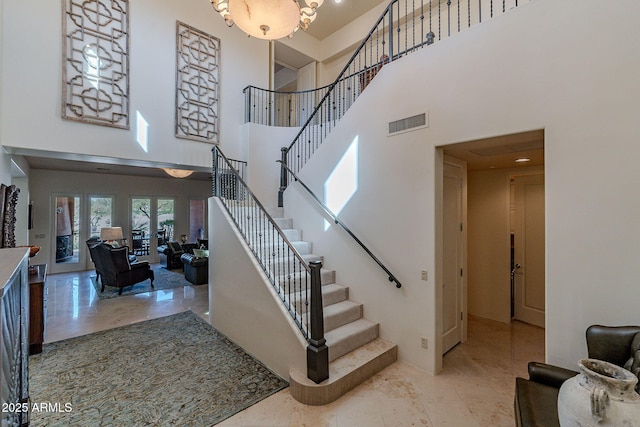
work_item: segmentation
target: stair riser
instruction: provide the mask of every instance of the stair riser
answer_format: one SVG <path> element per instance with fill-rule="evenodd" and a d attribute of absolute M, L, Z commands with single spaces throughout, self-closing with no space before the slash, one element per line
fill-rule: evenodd
<path fill-rule="evenodd" d="M 332 313 L 327 315 L 325 309 L 324 324 L 324 329 L 325 333 L 351 322 L 355 321 L 361 318 L 363 313 L 363 309 L 362 305 L 351 305 L 348 309 L 336 313 Z"/>
<path fill-rule="evenodd" d="M 378 324 L 372 324 L 371 326 L 356 333 L 338 337 L 336 338 L 330 337 L 329 335 L 325 336 L 329 350 L 329 361 L 332 361 L 377 338 L 378 336 Z"/>
<path fill-rule="evenodd" d="M 336 286 L 331 288 L 323 287 L 322 291 L 323 301 L 323 307 L 337 303 L 348 299 L 348 288 L 340 286 Z M 307 311 L 308 306 L 306 305 L 304 300 L 301 300 L 299 294 L 291 298 L 292 302 L 298 312 L 303 313 Z"/>
<path fill-rule="evenodd" d="M 278 258 L 269 263 L 269 267 L 274 271 L 285 271 L 286 267 L 287 268 L 292 271 L 294 264 L 298 269 L 299 262 L 298 258 L 293 256 L 286 258 Z M 305 254 L 302 258 L 308 263 L 312 261 L 323 261 L 323 257 L 311 254 Z"/>
<path fill-rule="evenodd" d="M 252 240 L 254 239 L 259 242 L 262 239 L 267 240 L 270 242 L 278 240 L 282 240 L 279 233 L 274 230 L 268 229 L 253 230 L 249 230 L 246 234 L 247 239 Z M 302 241 L 302 234 L 301 230 L 293 229 L 282 229 L 283 233 L 286 238 L 291 242 L 298 241 Z"/>
<path fill-rule="evenodd" d="M 248 238 L 249 244 L 252 249 L 259 253 L 268 254 L 276 254 L 277 257 L 280 253 L 285 254 L 293 253 L 282 240 L 270 240 L 266 238 L 259 237 L 255 239 Z M 312 245 L 310 242 L 298 241 L 291 241 L 291 244 L 300 255 L 305 255 L 312 254 Z"/>
<path fill-rule="evenodd" d="M 274 218 L 274 222 L 282 229 L 292 229 L 293 227 L 293 219 L 291 218 Z"/>
<path fill-rule="evenodd" d="M 276 283 L 278 283 L 280 287 L 287 290 L 293 288 L 299 289 L 301 285 L 311 287 L 311 279 L 302 274 L 297 274 L 290 278 L 282 276 L 276 277 Z M 321 284 L 324 285 L 335 283 L 335 270 L 327 270 L 321 269 Z"/>

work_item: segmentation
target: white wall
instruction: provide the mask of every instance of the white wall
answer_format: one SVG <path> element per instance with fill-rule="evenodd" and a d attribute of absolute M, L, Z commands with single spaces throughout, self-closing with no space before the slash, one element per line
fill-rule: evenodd
<path fill-rule="evenodd" d="M 253 256 L 239 234 L 229 226 L 229 219 L 223 206 L 217 199 L 209 198 L 209 239 L 210 243 L 209 284 L 209 302 L 212 325 L 283 378 L 288 379 L 290 367 L 302 372 L 306 372 L 306 343 L 289 315 Z"/>
<path fill-rule="evenodd" d="M 138 196 L 166 197 L 175 199 L 175 224 L 174 235 L 189 234 L 189 199 L 207 199 L 211 194 L 211 183 L 207 181 L 183 180 L 172 178 L 155 178 L 93 173 L 66 172 L 32 169 L 29 178 L 30 198 L 33 202 L 34 227 L 29 233 L 29 242 L 42 247 L 37 262 L 49 263 L 51 271 L 55 273 L 55 244 L 54 199 L 56 195 L 82 196 L 85 200 L 90 196 L 114 196 L 112 225 L 122 226 L 124 235 L 128 236 L 131 230 L 129 215 L 130 197 Z M 81 250 L 85 250 L 84 242 L 90 236 L 80 235 Z M 157 253 L 151 255 L 153 259 L 157 259 Z M 36 235 L 44 235 L 44 238 L 36 238 Z M 80 270 L 86 266 L 80 265 Z M 87 205 L 81 209 L 88 209 Z"/>
<path fill-rule="evenodd" d="M 248 169 L 247 183 L 260 202 L 267 208 L 273 208 L 277 206 L 280 177 L 280 164 L 276 161 L 281 159 L 281 148 L 289 146 L 301 128 L 272 127 L 248 123 L 244 125 L 246 131 Z"/>
<path fill-rule="evenodd" d="M 176 19 L 184 22 L 221 39 L 220 123 L 221 143 L 231 157 L 238 157 L 238 145 L 242 135 L 239 128 L 243 121 L 244 101 L 242 89 L 250 84 L 267 88 L 269 76 L 269 53 L 268 42 L 248 37 L 236 28 L 229 28 L 206 0 L 138 0 L 130 3 L 130 131 L 61 120 L 62 53 L 61 48 L 61 1 L 4 0 L 2 27 L 2 108 L 3 114 L 0 140 L 3 145 L 23 149 L 84 154 L 131 160 L 210 168 L 211 163 L 210 144 L 174 138 Z M 135 111 L 140 111 L 149 124 L 149 152 L 144 152 L 135 141 Z"/>
<path fill-rule="evenodd" d="M 321 195 L 323 182 L 353 138 L 360 137 L 359 188 L 341 216 L 400 277 L 404 288 L 395 291 L 381 279 L 372 280 L 373 271 L 333 248 L 314 209 L 301 207 L 290 201 L 299 197 L 294 185 L 287 193 L 286 213 L 291 213 L 332 267 L 338 267 L 338 280 L 351 286 L 353 299 L 365 303 L 365 316 L 382 322 L 381 334 L 399 343 L 401 359 L 434 373 L 441 367 L 437 344 L 426 350 L 420 349 L 420 335 L 437 343 L 438 329 L 439 274 L 435 240 L 441 195 L 437 146 L 536 129 L 545 129 L 547 310 L 547 360 L 574 369 L 577 360 L 585 355 L 584 331 L 589 324 L 638 324 L 636 303 L 640 298 L 640 288 L 630 268 L 640 256 L 639 235 L 640 200 L 627 190 L 640 186 L 638 167 L 637 119 L 640 115 L 640 85 L 633 84 L 640 70 L 640 56 L 629 53 L 637 51 L 640 30 L 633 22 L 640 12 L 640 2 L 621 0 L 614 9 L 597 0 L 536 0 L 384 67 L 304 169 L 301 176 Z M 427 111 L 429 115 L 429 128 L 386 138 L 387 122 Z M 422 269 L 430 271 L 429 282 L 419 281 Z"/>

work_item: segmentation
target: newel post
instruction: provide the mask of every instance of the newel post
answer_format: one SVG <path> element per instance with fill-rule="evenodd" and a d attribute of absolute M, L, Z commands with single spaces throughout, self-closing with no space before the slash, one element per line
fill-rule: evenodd
<path fill-rule="evenodd" d="M 318 384 L 329 378 L 329 372 L 328 349 L 324 335 L 323 308 L 322 304 L 321 281 L 321 276 L 320 271 L 322 267 L 322 263 L 318 261 L 312 261 L 309 265 L 311 269 L 311 294 L 310 298 L 311 308 L 311 326 L 310 337 L 307 348 L 307 374 L 308 378 Z"/>
<path fill-rule="evenodd" d="M 219 154 L 216 146 L 212 149 L 213 157 L 213 175 L 212 179 L 213 187 L 213 197 L 219 197 L 220 195 L 219 174 L 218 172 L 219 164 Z"/>
<path fill-rule="evenodd" d="M 280 185 L 278 195 L 278 207 L 283 207 L 283 196 L 288 184 L 288 172 L 285 167 L 287 164 L 287 159 L 288 147 L 281 147 L 281 166 Z"/>

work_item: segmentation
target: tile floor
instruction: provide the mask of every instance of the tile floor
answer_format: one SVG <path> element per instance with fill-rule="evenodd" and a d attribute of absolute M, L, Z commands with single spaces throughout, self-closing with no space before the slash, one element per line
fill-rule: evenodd
<path fill-rule="evenodd" d="M 401 362 L 395 363 L 332 404 L 319 407 L 305 406 L 295 401 L 286 389 L 272 396 L 219 424 L 223 427 L 267 426 L 271 427 L 300 426 L 357 427 L 453 426 L 457 427 L 514 426 L 513 405 L 514 377 L 526 375 L 526 365 L 529 360 L 544 361 L 544 330 L 518 322 L 509 325 L 470 316 L 468 340 L 445 354 L 443 371 L 435 377 Z M 48 297 L 45 341 L 50 342 L 189 310 L 209 321 L 207 286 L 188 287 L 122 297 L 106 300 L 99 300 L 90 282 L 92 271 L 51 275 L 47 279 Z"/>

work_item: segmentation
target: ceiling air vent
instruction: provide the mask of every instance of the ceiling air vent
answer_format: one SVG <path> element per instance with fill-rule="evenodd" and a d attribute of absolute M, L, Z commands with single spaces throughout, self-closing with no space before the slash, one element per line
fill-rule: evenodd
<path fill-rule="evenodd" d="M 427 117 L 426 112 L 418 115 L 394 121 L 389 123 L 388 131 L 388 135 L 392 135 L 429 126 L 427 125 Z"/>

